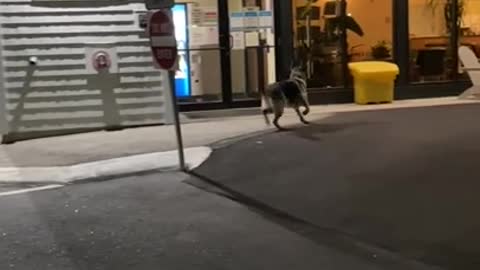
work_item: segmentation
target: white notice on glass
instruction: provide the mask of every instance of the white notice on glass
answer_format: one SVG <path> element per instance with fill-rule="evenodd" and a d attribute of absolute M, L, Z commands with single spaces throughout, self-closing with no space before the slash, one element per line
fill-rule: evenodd
<path fill-rule="evenodd" d="M 230 21 L 231 31 L 242 31 L 244 27 L 244 13 L 242 12 L 233 12 L 232 14 L 231 12 Z"/>
<path fill-rule="evenodd" d="M 257 29 L 259 25 L 258 12 L 256 11 L 245 11 L 244 14 L 244 28 L 250 30 L 255 30 Z"/>
<path fill-rule="evenodd" d="M 206 34 L 205 39 L 206 37 L 205 44 L 208 45 L 218 45 L 219 43 L 219 36 L 218 31 L 219 31 L 217 26 L 213 26 L 209 27 L 205 27 L 206 29 Z"/>
<path fill-rule="evenodd" d="M 202 26 L 214 26 L 218 25 L 218 14 L 217 7 L 202 7 Z"/>
<path fill-rule="evenodd" d="M 259 36 L 258 32 L 246 32 L 245 35 L 245 45 L 249 47 L 257 47 L 260 45 L 259 40 Z"/>
<path fill-rule="evenodd" d="M 190 30 L 190 46 L 195 47 L 213 45 L 218 45 L 219 41 L 218 28 L 219 27 L 213 26 L 209 27 L 192 27 Z"/>
<path fill-rule="evenodd" d="M 231 34 L 233 38 L 233 44 L 232 49 L 235 50 L 244 50 L 245 48 L 245 33 L 242 31 L 238 31 L 236 32 L 231 32 Z"/>
<path fill-rule="evenodd" d="M 271 11 L 260 11 L 259 14 L 259 28 L 273 28 L 273 12 Z"/>

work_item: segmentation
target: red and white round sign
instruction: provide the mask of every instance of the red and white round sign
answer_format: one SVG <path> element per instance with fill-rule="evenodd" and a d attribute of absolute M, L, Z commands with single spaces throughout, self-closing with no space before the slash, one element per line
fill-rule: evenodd
<path fill-rule="evenodd" d="M 92 62 L 95 69 L 95 70 L 99 71 L 104 70 L 108 70 L 111 66 L 111 61 L 110 57 L 108 53 L 102 50 L 95 52 L 92 57 Z"/>
<path fill-rule="evenodd" d="M 172 18 L 172 13 L 170 9 L 163 9 L 158 11 L 151 15 L 149 23 L 149 27 L 150 39 L 152 51 L 153 56 L 156 62 L 161 69 L 171 70 L 175 68 L 177 60 L 178 55 L 178 51 L 175 37 L 174 24 Z"/>

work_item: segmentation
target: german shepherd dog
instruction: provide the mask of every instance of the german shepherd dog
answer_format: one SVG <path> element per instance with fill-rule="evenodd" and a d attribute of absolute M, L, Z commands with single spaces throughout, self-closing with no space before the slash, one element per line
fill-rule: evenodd
<path fill-rule="evenodd" d="M 280 126 L 278 122 L 281 116 L 283 115 L 285 107 L 290 107 L 295 110 L 302 123 L 309 124 L 309 122 L 303 117 L 310 112 L 310 106 L 308 100 L 307 93 L 306 76 L 301 67 L 293 67 L 291 71 L 289 79 L 282 81 L 273 83 L 267 86 L 264 93 L 262 95 L 262 111 L 267 125 L 270 125 L 270 120 L 268 114 L 272 113 L 274 117 L 273 123 L 277 129 L 281 131 L 286 129 Z M 305 108 L 303 112 L 299 111 L 302 106 Z"/>

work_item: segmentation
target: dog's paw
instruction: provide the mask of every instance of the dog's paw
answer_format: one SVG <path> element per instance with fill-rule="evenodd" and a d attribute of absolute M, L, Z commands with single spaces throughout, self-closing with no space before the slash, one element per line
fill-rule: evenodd
<path fill-rule="evenodd" d="M 277 127 L 277 132 L 284 132 L 292 130 L 290 129 L 292 128 L 278 127 L 277 125 L 276 129 Z"/>

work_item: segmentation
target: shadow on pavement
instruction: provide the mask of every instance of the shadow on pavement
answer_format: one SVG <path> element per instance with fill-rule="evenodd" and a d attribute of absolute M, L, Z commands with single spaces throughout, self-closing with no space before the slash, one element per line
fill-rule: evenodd
<path fill-rule="evenodd" d="M 373 125 L 376 123 L 362 122 L 354 122 L 332 123 L 319 123 L 314 122 L 302 128 L 296 128 L 291 130 L 292 133 L 297 136 L 304 139 L 316 141 L 322 140 L 322 134 L 334 133 L 351 128 L 358 126 L 367 125 Z"/>
<path fill-rule="evenodd" d="M 252 211 L 262 216 L 269 221 L 279 225 L 316 243 L 321 246 L 327 246 L 336 250 L 372 261 L 386 269 L 412 269 L 421 270 L 433 269 L 423 263 L 408 259 L 382 247 L 375 246 L 337 230 L 328 228 L 323 228 L 279 209 L 274 208 L 269 205 L 231 189 L 203 175 L 191 171 L 191 177 L 184 181 L 197 188 L 216 195 L 232 200 L 245 206 Z"/>

